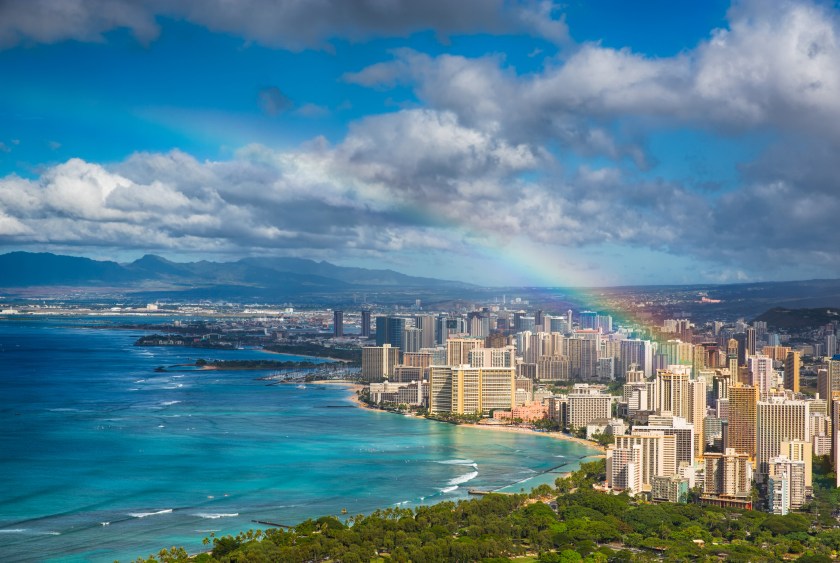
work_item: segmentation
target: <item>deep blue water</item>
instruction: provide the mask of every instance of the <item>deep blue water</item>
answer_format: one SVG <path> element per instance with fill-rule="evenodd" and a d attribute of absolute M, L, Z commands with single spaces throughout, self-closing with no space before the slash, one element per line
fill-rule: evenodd
<path fill-rule="evenodd" d="M 592 451 L 578 445 L 541 436 L 476 430 L 352 407 L 347 388 L 322 386 L 271 385 L 255 379 L 269 372 L 237 371 L 195 371 L 155 374 L 154 367 L 189 362 L 196 359 L 285 358 L 252 350 L 232 351 L 133 347 L 140 331 L 84 328 L 87 319 L 0 320 L 0 561 L 128 561 L 172 545 L 182 545 L 192 552 L 201 551 L 203 537 L 261 527 L 253 519 L 289 524 L 326 514 L 359 514 L 400 503 L 406 506 L 467 497 L 466 488 L 530 487 L 557 477 L 546 470 L 568 471 Z"/>

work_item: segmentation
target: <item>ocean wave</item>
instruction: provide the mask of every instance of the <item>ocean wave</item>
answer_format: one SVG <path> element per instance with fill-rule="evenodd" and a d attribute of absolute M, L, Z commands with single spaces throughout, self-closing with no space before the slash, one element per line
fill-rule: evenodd
<path fill-rule="evenodd" d="M 143 512 L 129 513 L 128 515 L 132 517 L 139 518 L 143 518 L 156 515 L 167 514 L 172 513 L 174 509 L 164 509 L 159 511 L 149 512 Z"/>
<path fill-rule="evenodd" d="M 475 471 L 468 473 L 452 479 L 446 484 L 450 486 L 456 485 L 456 486 L 470 481 L 478 476 L 478 471 Z"/>
<path fill-rule="evenodd" d="M 24 533 L 28 530 L 24 529 L 0 529 L 0 533 Z"/>
<path fill-rule="evenodd" d="M 457 485 L 453 485 L 455 486 L 451 486 L 440 489 L 440 492 L 445 494 L 448 493 L 452 492 L 459 488 Z"/>
<path fill-rule="evenodd" d="M 471 459 L 453 459 L 451 460 L 437 461 L 436 463 L 447 465 L 467 465 L 469 466 L 475 464 L 475 461 Z"/>
<path fill-rule="evenodd" d="M 164 401 L 159 404 L 162 406 L 169 406 L 177 404 L 181 402 L 180 400 L 173 400 L 169 401 Z"/>
<path fill-rule="evenodd" d="M 195 530 L 195 532 L 200 533 L 213 533 L 221 531 L 220 529 L 197 529 L 199 530 Z"/>
<path fill-rule="evenodd" d="M 240 513 L 197 513 L 192 515 L 204 519 L 217 519 L 231 517 L 238 517 Z"/>

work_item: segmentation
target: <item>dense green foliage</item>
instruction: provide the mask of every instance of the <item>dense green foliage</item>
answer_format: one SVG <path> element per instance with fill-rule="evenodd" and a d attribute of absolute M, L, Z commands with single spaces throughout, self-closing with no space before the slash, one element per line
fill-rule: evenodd
<path fill-rule="evenodd" d="M 330 561 L 347 563 L 372 561 L 415 562 L 528 561 L 542 563 L 577 562 L 688 561 L 766 561 L 793 560 L 817 562 L 833 560 L 840 549 L 840 527 L 831 514 L 839 493 L 829 485 L 826 459 L 818 459 L 814 466 L 816 498 L 802 513 L 777 516 L 761 512 L 686 504 L 649 504 L 624 495 L 610 495 L 593 490 L 592 484 L 604 479 L 604 460 L 582 464 L 581 469 L 556 482 L 554 488 L 544 484 L 527 495 L 493 494 L 467 501 L 441 503 L 412 510 L 392 508 L 349 518 L 344 522 L 332 516 L 306 521 L 292 529 L 251 532 L 212 540 L 212 552 L 195 557 L 196 562 L 307 562 Z M 185 551 L 174 548 L 142 561 L 187 561 Z"/>

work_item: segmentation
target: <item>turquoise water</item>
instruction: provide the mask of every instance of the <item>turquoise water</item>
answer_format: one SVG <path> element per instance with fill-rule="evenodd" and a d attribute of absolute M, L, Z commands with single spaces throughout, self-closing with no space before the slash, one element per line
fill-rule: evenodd
<path fill-rule="evenodd" d="M 393 505 L 408 506 L 467 497 L 467 488 L 495 489 L 508 486 L 515 490 L 553 481 L 555 475 L 544 471 L 568 471 L 593 450 L 543 436 L 477 430 L 352 407 L 347 389 L 320 385 L 273 385 L 255 379 L 270 372 L 222 371 L 154 372 L 154 367 L 205 359 L 285 358 L 252 350 L 232 351 L 132 347 L 140 331 L 83 328 L 84 319 L 42 319 L 22 321 L 0 321 L 0 425 L 0 561 L 127 561 L 172 545 L 182 545 L 192 552 L 201 551 L 203 537 L 260 527 L 253 519 L 292 525 L 309 517 L 338 513 L 358 514 Z"/>

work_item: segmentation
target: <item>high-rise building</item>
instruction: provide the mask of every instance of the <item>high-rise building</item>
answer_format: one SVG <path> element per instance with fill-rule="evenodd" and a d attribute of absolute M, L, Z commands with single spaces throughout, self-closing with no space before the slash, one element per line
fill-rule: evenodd
<path fill-rule="evenodd" d="M 626 491 L 631 494 L 639 493 L 642 489 L 643 444 L 638 444 L 628 447 L 617 447 L 611 444 L 606 453 L 606 463 L 607 485 L 614 491 Z"/>
<path fill-rule="evenodd" d="M 363 380 L 369 382 L 379 382 L 385 379 L 389 379 L 394 373 L 395 366 L 399 364 L 400 354 L 399 348 L 394 347 L 389 344 L 381 346 L 366 346 L 362 348 L 362 368 L 361 372 Z"/>
<path fill-rule="evenodd" d="M 576 384 L 568 397 L 568 412 L 570 428 L 575 430 L 586 427 L 592 420 L 603 419 L 610 419 L 612 415 L 612 396 L 603 393 L 597 388 L 584 384 Z"/>
<path fill-rule="evenodd" d="M 826 356 L 833 357 L 837 352 L 837 338 L 835 334 L 831 333 L 826 335 L 825 341 L 826 351 Z"/>
<path fill-rule="evenodd" d="M 831 401 L 835 398 L 840 398 L 840 358 L 836 359 L 833 358 L 826 361 L 825 368 L 818 370 L 818 391 L 821 398 Z"/>
<path fill-rule="evenodd" d="M 692 405 L 692 399 L 688 373 L 684 370 L 675 371 L 659 370 L 656 375 L 657 391 L 657 413 L 662 414 L 668 413 L 673 416 L 689 419 Z"/>
<path fill-rule="evenodd" d="M 752 486 L 752 467 L 747 454 L 738 452 L 731 448 L 726 448 L 724 453 L 705 453 L 704 458 L 705 469 L 703 487 L 703 494 L 708 495 L 746 499 L 750 498 Z"/>
<path fill-rule="evenodd" d="M 805 471 L 805 486 L 807 490 L 811 490 L 813 477 L 812 466 L 812 462 L 813 446 L 811 441 L 801 441 L 794 440 L 790 441 L 783 441 L 780 445 L 780 455 L 785 457 L 793 461 L 800 461 L 804 463 Z"/>
<path fill-rule="evenodd" d="M 756 329 L 752 327 L 748 327 L 745 329 L 746 345 L 746 355 L 748 356 L 756 354 Z"/>
<path fill-rule="evenodd" d="M 616 379 L 615 368 L 615 358 L 612 356 L 600 356 L 598 360 L 596 375 L 599 380 L 608 380 L 612 381 Z"/>
<path fill-rule="evenodd" d="M 835 487 L 840 488 L 840 399 L 835 399 L 830 402 L 831 406 L 831 426 L 832 430 L 831 447 L 831 457 L 836 477 L 835 482 Z"/>
<path fill-rule="evenodd" d="M 334 310 L 333 329 L 333 337 L 343 337 L 343 320 L 344 312 L 340 310 Z"/>
<path fill-rule="evenodd" d="M 566 381 L 570 380 L 571 368 L 570 360 L 565 356 L 541 356 L 537 362 L 537 377 L 541 382 L 558 381 Z"/>
<path fill-rule="evenodd" d="M 454 366 L 439 366 L 431 365 L 430 370 L 429 381 L 430 395 L 429 410 L 433 413 L 447 413 L 452 411 L 453 374 Z"/>
<path fill-rule="evenodd" d="M 785 359 L 784 378 L 784 387 L 796 393 L 800 392 L 800 363 L 801 365 L 800 353 L 796 351 L 788 351 Z"/>
<path fill-rule="evenodd" d="M 421 337 L 422 343 L 422 348 L 433 348 L 436 342 L 436 317 L 433 315 L 417 315 L 415 318 L 415 327 L 423 331 Z"/>
<path fill-rule="evenodd" d="M 590 311 L 581 311 L 579 314 L 579 329 L 597 329 L 598 312 Z"/>
<path fill-rule="evenodd" d="M 566 340 L 569 348 L 569 358 L 571 366 L 571 374 L 573 379 L 590 380 L 594 380 L 597 375 L 597 370 L 599 351 L 598 340 L 585 338 L 577 336 Z"/>
<path fill-rule="evenodd" d="M 376 345 L 381 346 L 385 344 L 389 344 L 395 348 L 402 349 L 402 344 L 403 334 L 406 327 L 406 323 L 405 318 L 388 316 L 380 316 L 376 318 Z"/>
<path fill-rule="evenodd" d="M 555 333 L 559 333 L 563 334 L 567 332 L 571 332 L 571 328 L 569 326 L 565 317 L 550 317 L 549 322 L 549 328 L 550 332 Z"/>
<path fill-rule="evenodd" d="M 774 514 L 783 515 L 788 514 L 790 510 L 797 510 L 806 502 L 806 491 L 805 476 L 806 470 L 804 461 L 794 461 L 785 456 L 777 456 L 768 461 L 768 507 Z"/>
<path fill-rule="evenodd" d="M 728 425 L 725 441 L 728 448 L 732 448 L 738 453 L 747 453 L 750 459 L 754 459 L 756 454 L 756 434 L 758 391 L 757 387 L 735 384 L 729 387 L 729 402 Z"/>
<path fill-rule="evenodd" d="M 641 454 L 640 458 L 641 466 L 640 475 L 641 486 L 650 485 L 652 476 L 667 476 L 675 474 L 677 470 L 676 455 L 676 437 L 672 435 L 666 435 L 661 432 L 652 432 L 645 434 L 620 435 L 615 437 L 615 444 L 609 448 L 632 450 L 634 446 L 641 446 Z"/>
<path fill-rule="evenodd" d="M 769 460 L 780 455 L 781 443 L 787 441 L 808 441 L 809 405 L 806 401 L 787 399 L 783 397 L 774 396 L 757 403 L 756 464 L 756 479 L 763 482 L 769 474 Z"/>
<path fill-rule="evenodd" d="M 436 317 L 435 324 L 435 342 L 438 346 L 445 343 L 449 336 L 450 332 L 448 324 L 449 317 L 445 314 L 441 314 Z"/>
<path fill-rule="evenodd" d="M 694 452 L 696 460 L 702 459 L 705 450 L 704 429 L 704 420 L 706 416 L 707 406 L 707 388 L 706 379 L 701 376 L 689 381 L 689 387 L 690 403 L 688 420 L 694 427 Z"/>
<path fill-rule="evenodd" d="M 633 426 L 633 434 L 647 434 L 656 432 L 660 432 L 666 435 L 672 435 L 676 437 L 675 448 L 676 446 L 676 461 L 677 467 L 684 462 L 692 465 L 694 461 L 694 452 L 695 430 L 693 424 L 688 423 L 684 418 L 669 416 L 651 416 L 648 421 L 648 425 L 644 426 Z"/>
<path fill-rule="evenodd" d="M 468 350 L 468 363 L 473 367 L 515 367 L 515 348 L 512 346 L 507 346 L 503 348 L 485 348 L 479 347 Z"/>
<path fill-rule="evenodd" d="M 361 312 L 361 325 L 360 334 L 362 338 L 369 338 L 371 335 L 371 311 L 364 308 Z"/>
<path fill-rule="evenodd" d="M 676 474 L 669 476 L 654 476 L 651 480 L 651 499 L 656 502 L 686 503 L 688 498 L 690 487 L 689 488 L 690 479 Z"/>
<path fill-rule="evenodd" d="M 733 339 L 737 341 L 738 365 L 741 366 L 746 365 L 746 359 L 749 354 L 747 348 L 747 338 L 745 332 L 740 332 L 733 335 Z"/>
<path fill-rule="evenodd" d="M 474 349 L 478 348 L 482 348 L 484 343 L 482 339 L 474 338 L 451 338 L 446 341 L 446 364 L 450 366 L 456 366 L 469 364 L 469 352 Z"/>
<path fill-rule="evenodd" d="M 513 313 L 513 328 L 514 332 L 520 332 L 525 330 L 522 325 L 522 318 L 526 315 L 525 311 L 517 311 Z"/>
<path fill-rule="evenodd" d="M 644 340 L 630 339 L 632 340 L 622 340 L 620 343 L 620 356 L 619 373 L 625 373 L 634 365 L 640 370 L 644 372 L 646 378 L 653 376 L 653 354 L 651 342 Z"/>
<path fill-rule="evenodd" d="M 495 409 L 511 409 L 515 402 L 515 367 L 474 367 L 467 365 L 458 366 L 431 366 L 430 371 L 430 412 L 450 412 L 460 414 L 482 413 L 486 414 Z"/>
<path fill-rule="evenodd" d="M 417 353 L 422 347 L 422 337 L 423 333 L 422 329 L 411 327 L 413 328 L 405 328 L 403 332 L 401 351 L 405 353 Z"/>
<path fill-rule="evenodd" d="M 478 338 L 484 338 L 490 335 L 490 318 L 486 313 L 480 312 L 473 312 L 468 315 L 467 324 L 468 332 L 471 337 Z"/>
<path fill-rule="evenodd" d="M 747 360 L 747 366 L 749 370 L 751 379 L 750 384 L 758 388 L 760 396 L 763 399 L 768 397 L 773 384 L 774 373 L 773 366 L 773 361 L 770 357 L 762 355 L 750 355 Z"/>
<path fill-rule="evenodd" d="M 608 315 L 601 315 L 599 314 L 597 318 L 597 327 L 602 334 L 610 334 L 613 330 L 613 321 L 612 316 Z"/>
<path fill-rule="evenodd" d="M 714 374 L 712 380 L 712 397 L 715 405 L 720 399 L 729 399 L 729 388 L 732 382 L 731 375 L 728 370 L 717 370 Z"/>
<path fill-rule="evenodd" d="M 645 375 L 643 370 L 637 369 L 637 367 L 634 363 L 625 373 L 626 383 L 642 382 L 646 380 Z"/>
<path fill-rule="evenodd" d="M 694 345 L 678 340 L 670 340 L 660 343 L 658 352 L 666 357 L 666 365 L 691 365 L 694 357 Z"/>

